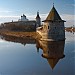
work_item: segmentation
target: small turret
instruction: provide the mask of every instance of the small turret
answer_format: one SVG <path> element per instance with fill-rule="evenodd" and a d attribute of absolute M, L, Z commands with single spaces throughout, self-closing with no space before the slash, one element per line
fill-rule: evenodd
<path fill-rule="evenodd" d="M 36 21 L 36 27 L 39 27 L 41 24 L 41 20 L 39 14 L 39 12 L 37 12 Z"/>

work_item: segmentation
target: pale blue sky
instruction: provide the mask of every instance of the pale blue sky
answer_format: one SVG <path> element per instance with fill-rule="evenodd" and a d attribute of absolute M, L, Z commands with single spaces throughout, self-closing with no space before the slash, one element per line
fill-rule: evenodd
<path fill-rule="evenodd" d="M 75 0 L 0 0 L 0 23 L 5 22 L 11 21 L 12 18 L 14 21 L 19 19 L 22 14 L 24 13 L 28 18 L 29 19 L 35 19 L 36 15 L 36 12 L 39 10 L 41 18 L 42 18 L 42 20 L 46 18 L 51 9 L 53 5 L 54 2 L 54 4 L 56 9 L 60 15 L 61 15 L 62 19 L 68 20 L 69 21 L 65 24 L 73 24 L 73 22 L 72 22 L 74 19 L 74 9 L 75 5 L 74 2 Z"/>

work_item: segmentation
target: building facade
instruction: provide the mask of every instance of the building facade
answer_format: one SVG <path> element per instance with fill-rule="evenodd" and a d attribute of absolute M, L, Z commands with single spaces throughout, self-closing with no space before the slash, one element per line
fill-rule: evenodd
<path fill-rule="evenodd" d="M 28 21 L 28 20 L 24 14 L 22 14 L 24 15 L 20 17 L 22 18 L 17 21 Z"/>

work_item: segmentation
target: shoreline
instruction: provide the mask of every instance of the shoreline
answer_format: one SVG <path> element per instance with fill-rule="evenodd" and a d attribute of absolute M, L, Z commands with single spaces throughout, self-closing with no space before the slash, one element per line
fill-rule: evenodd
<path fill-rule="evenodd" d="M 13 37 L 18 38 L 24 38 L 22 39 L 27 38 L 29 38 L 30 37 L 34 39 L 39 39 L 41 36 L 36 32 L 23 32 L 19 31 L 21 32 L 15 31 L 10 31 L 4 30 L 0 30 L 0 35 L 5 36 Z"/>
<path fill-rule="evenodd" d="M 65 30 L 68 32 L 75 32 L 75 28 L 70 27 L 66 27 Z"/>
<path fill-rule="evenodd" d="M 30 37 L 34 39 L 38 39 L 42 37 L 35 31 L 33 32 L 28 32 L 16 31 L 4 30 L 0 30 L 0 35 L 5 36 L 10 36 L 8 37 L 12 36 L 10 37 L 22 38 L 26 38 Z M 75 27 L 73 30 L 70 28 L 68 28 L 64 29 L 68 32 L 73 32 L 71 31 L 75 32 Z"/>
<path fill-rule="evenodd" d="M 35 32 L 21 32 L 9 31 L 2 31 L 4 30 L 0 31 L 0 35 L 6 36 L 10 36 L 18 38 L 20 37 L 21 38 L 32 37 L 32 38 L 36 39 L 37 35 L 36 37 L 37 33 Z"/>

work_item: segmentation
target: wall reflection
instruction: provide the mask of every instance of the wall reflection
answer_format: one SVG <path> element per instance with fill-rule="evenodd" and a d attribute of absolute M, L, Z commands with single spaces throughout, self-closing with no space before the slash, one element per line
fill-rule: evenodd
<path fill-rule="evenodd" d="M 37 49 L 38 53 L 39 52 L 39 48 L 41 48 L 43 50 L 42 57 L 46 58 L 48 62 L 52 69 L 54 69 L 55 66 L 59 60 L 65 57 L 64 52 L 65 41 L 52 42 L 46 41 L 42 41 L 38 40 L 36 45 Z"/>
<path fill-rule="evenodd" d="M 20 43 L 25 46 L 27 44 L 35 44 L 36 42 L 36 40 L 30 37 L 25 37 L 23 38 L 19 37 L 7 36 L 1 36 L 1 39 L 11 42 Z"/>

